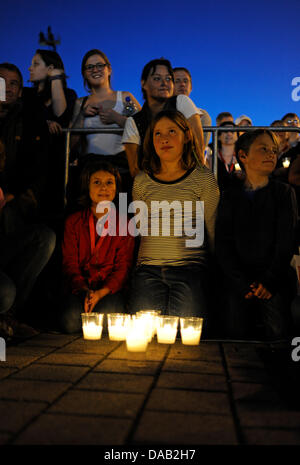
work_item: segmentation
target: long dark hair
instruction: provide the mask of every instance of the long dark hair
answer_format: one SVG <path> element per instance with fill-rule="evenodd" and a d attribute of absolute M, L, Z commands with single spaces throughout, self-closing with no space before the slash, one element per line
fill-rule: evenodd
<path fill-rule="evenodd" d="M 116 198 L 121 189 L 121 177 L 119 172 L 113 165 L 109 163 L 104 161 L 100 161 L 95 159 L 96 155 L 90 154 L 91 160 L 86 162 L 80 177 L 80 181 L 81 189 L 80 196 L 78 200 L 78 203 L 81 207 L 86 208 L 90 207 L 91 203 L 89 192 L 90 179 L 93 174 L 98 171 L 104 171 L 108 172 L 114 176 L 116 184 Z"/>
<path fill-rule="evenodd" d="M 67 87 L 65 70 L 63 62 L 60 56 L 57 52 L 50 50 L 41 49 L 37 49 L 34 55 L 40 55 L 40 56 L 47 66 L 53 65 L 57 69 L 61 69 L 65 72 L 62 75 L 62 82 L 64 90 Z M 44 102 L 48 101 L 51 97 L 51 81 L 46 77 L 44 89 L 40 93 L 39 91 L 39 96 L 42 100 Z M 39 82 L 33 82 L 34 87 L 38 87 Z"/>
<path fill-rule="evenodd" d="M 174 122 L 186 135 L 186 141 L 184 145 L 181 163 L 182 168 L 188 170 L 195 167 L 198 159 L 203 160 L 203 154 L 202 157 L 198 142 L 194 136 L 191 126 L 187 120 L 181 112 L 174 110 L 165 110 L 158 113 L 152 121 L 146 132 L 143 148 L 143 153 L 144 155 L 142 163 L 142 169 L 149 174 L 154 174 L 159 172 L 161 167 L 160 159 L 156 153 L 153 142 L 153 132 L 157 122 L 163 118 L 167 118 Z"/>

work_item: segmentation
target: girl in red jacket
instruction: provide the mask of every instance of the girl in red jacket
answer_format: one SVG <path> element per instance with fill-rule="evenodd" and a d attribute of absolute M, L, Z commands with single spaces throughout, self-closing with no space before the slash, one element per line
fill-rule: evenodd
<path fill-rule="evenodd" d="M 124 312 L 124 299 L 121 291 L 125 286 L 133 260 L 134 244 L 134 238 L 128 234 L 119 236 L 119 224 L 127 225 L 127 218 L 120 218 L 111 204 L 116 198 L 120 185 L 120 176 L 117 170 L 109 163 L 95 161 L 86 165 L 81 178 L 81 194 L 80 203 L 84 209 L 69 216 L 66 221 L 62 248 L 63 256 L 63 273 L 67 295 L 61 318 L 61 325 L 64 332 L 72 333 L 81 331 L 81 313 L 94 311 L 103 313 L 112 312 Z M 108 207 L 99 213 L 98 202 L 107 202 Z M 115 236 L 107 233 L 113 222 L 116 226 Z"/>

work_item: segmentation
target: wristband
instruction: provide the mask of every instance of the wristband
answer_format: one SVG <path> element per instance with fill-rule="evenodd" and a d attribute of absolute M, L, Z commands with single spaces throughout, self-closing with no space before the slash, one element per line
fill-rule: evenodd
<path fill-rule="evenodd" d="M 62 80 L 63 78 L 63 76 L 61 75 L 56 75 L 54 76 L 50 76 L 49 79 L 50 82 L 54 80 Z"/>

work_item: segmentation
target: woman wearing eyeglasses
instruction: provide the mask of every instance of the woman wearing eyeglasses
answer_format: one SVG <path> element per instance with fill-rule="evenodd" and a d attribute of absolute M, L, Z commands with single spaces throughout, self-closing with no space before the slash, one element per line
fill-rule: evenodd
<path fill-rule="evenodd" d="M 89 97 L 80 97 L 76 102 L 71 127 L 75 128 L 98 129 L 123 129 L 127 117 L 141 109 L 139 103 L 131 93 L 122 91 L 114 91 L 111 87 L 111 78 L 112 70 L 111 65 L 106 55 L 101 51 L 96 48 L 87 52 L 82 61 L 81 70 L 85 87 L 89 93 Z M 104 161 L 108 161 L 118 168 L 121 174 L 128 171 L 127 160 L 121 140 L 122 134 L 104 133 L 92 133 L 85 135 L 84 139 L 78 135 L 73 135 L 71 139 L 71 144 L 72 148 L 80 146 L 79 155 L 95 154 L 102 157 Z"/>

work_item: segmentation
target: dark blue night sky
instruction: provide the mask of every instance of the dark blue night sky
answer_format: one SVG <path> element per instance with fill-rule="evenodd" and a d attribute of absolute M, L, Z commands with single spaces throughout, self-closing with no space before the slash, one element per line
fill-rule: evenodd
<path fill-rule="evenodd" d="M 184 1 L 154 0 L 146 2 L 114 0 L 107 2 L 69 0 L 33 1 L 16 0 L 1 6 L 1 60 L 15 63 L 21 70 L 26 84 L 29 77 L 28 68 L 35 50 L 39 47 L 38 40 L 40 31 L 46 32 L 49 24 L 55 36 L 60 36 L 61 42 L 57 50 L 64 62 L 69 79 L 68 86 L 75 89 L 79 96 L 86 94 L 83 88 L 80 70 L 82 57 L 90 48 L 98 48 L 104 51 L 110 60 L 113 68 L 112 86 L 116 90 L 129 90 L 142 103 L 140 87 L 140 77 L 143 66 L 149 60 L 163 56 L 169 59 L 173 66 L 184 66 L 190 69 L 193 79 L 193 90 L 191 97 L 198 106 L 207 110 L 214 120 L 220 111 L 231 111 L 235 117 L 245 113 L 251 117 L 255 125 L 267 125 L 291 111 L 300 114 L 300 101 L 296 102 L 292 100 L 292 79 L 300 75 L 299 44 L 299 34 L 300 0 L 294 0 L 254 0 L 250 2 L 236 1 L 210 1 L 207 5 L 196 0 Z"/>

